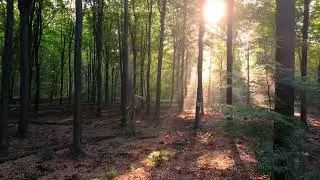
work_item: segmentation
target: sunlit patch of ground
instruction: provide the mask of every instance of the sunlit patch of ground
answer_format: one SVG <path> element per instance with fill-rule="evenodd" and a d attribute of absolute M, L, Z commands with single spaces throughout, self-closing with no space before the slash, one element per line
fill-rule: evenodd
<path fill-rule="evenodd" d="M 197 167 L 201 169 L 211 169 L 215 170 L 216 169 L 220 170 L 224 170 L 232 168 L 235 164 L 234 160 L 232 158 L 232 154 L 231 150 L 225 151 L 220 151 L 220 150 L 218 151 L 210 152 L 205 154 L 205 155 L 200 156 L 197 160 Z"/>
<path fill-rule="evenodd" d="M 138 133 L 137 137 L 129 137 L 119 134 L 119 127 L 115 124 L 119 120 L 119 116 L 106 119 L 105 117 L 99 118 L 86 119 L 86 123 L 84 134 L 85 139 L 84 150 L 87 156 L 79 160 L 72 160 L 69 148 L 55 152 L 55 156 L 50 160 L 44 160 L 37 154 L 4 163 L 0 165 L 0 179 L 23 179 L 28 175 L 33 175 L 43 180 L 58 179 L 81 179 L 89 180 L 94 178 L 102 180 L 107 179 L 107 176 L 114 176 L 116 180 L 157 179 L 173 180 L 180 179 L 188 180 L 209 179 L 268 179 L 268 176 L 258 176 L 256 172 L 257 162 L 255 158 L 251 144 L 247 139 L 234 139 L 225 131 L 222 119 L 222 115 L 213 113 L 206 113 L 201 122 L 201 128 L 198 132 L 192 128 L 194 123 L 194 113 L 179 115 L 173 107 L 166 112 L 162 113 L 162 125 L 156 128 L 153 124 L 153 117 L 147 115 L 137 119 L 137 127 Z M 55 133 L 50 135 L 63 139 L 63 141 L 69 140 L 70 136 L 70 126 L 46 126 L 45 129 L 55 128 Z M 160 162 L 155 166 L 150 166 L 150 157 L 157 159 L 157 153 L 160 152 L 174 152 L 174 155 Z M 90 137 L 107 134 L 117 134 L 115 138 L 103 140 L 98 142 L 86 140 Z"/>
<path fill-rule="evenodd" d="M 320 128 L 320 119 L 319 119 L 312 117 L 313 118 L 309 118 L 309 120 L 308 120 L 310 125 L 316 128 Z"/>

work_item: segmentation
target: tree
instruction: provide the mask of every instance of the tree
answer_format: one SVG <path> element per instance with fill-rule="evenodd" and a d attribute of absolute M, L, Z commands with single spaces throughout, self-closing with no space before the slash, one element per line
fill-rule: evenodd
<path fill-rule="evenodd" d="M 40 70 L 39 53 L 40 47 L 43 31 L 42 12 L 43 4 L 43 0 L 39 0 L 38 3 L 37 14 L 35 26 L 34 45 L 33 44 L 34 50 L 34 60 L 36 68 L 35 77 L 36 86 L 35 103 L 34 101 L 35 106 L 35 110 L 37 113 L 39 109 L 40 95 Z"/>
<path fill-rule="evenodd" d="M 290 117 L 294 117 L 294 89 L 293 85 L 294 75 L 295 48 L 295 25 L 295 0 L 289 0 L 285 1 L 281 0 L 277 0 L 276 3 L 276 54 L 275 58 L 276 62 L 275 77 L 275 93 L 276 97 L 275 106 L 275 111 L 286 116 Z M 287 147 L 283 139 L 286 135 L 285 132 L 289 132 L 288 127 L 284 126 L 282 122 L 276 121 L 274 123 L 274 151 L 281 150 Z M 285 179 L 285 172 L 274 172 L 274 179 Z M 286 166 L 287 164 L 286 160 L 280 160 L 281 162 L 276 163 Z"/>
<path fill-rule="evenodd" d="M 172 68 L 171 85 L 171 92 L 170 103 L 172 106 L 174 96 L 175 84 L 175 74 L 176 62 L 177 46 L 177 36 L 176 29 L 177 25 L 176 24 L 173 28 L 172 32 L 173 46 L 173 53 L 172 57 L 173 55 L 172 62 Z M 173 16 L 174 18 L 176 17 L 174 16 Z"/>
<path fill-rule="evenodd" d="M 29 41 L 30 41 L 29 37 L 30 23 L 29 24 L 30 18 L 32 0 L 19 0 L 18 3 L 18 7 L 20 14 L 20 61 L 21 65 L 20 76 L 20 119 L 18 125 L 18 131 L 21 136 L 24 136 L 27 130 L 28 126 L 28 117 L 30 101 L 29 96 L 30 98 L 29 89 L 30 84 L 29 80 L 30 70 L 29 63 L 30 65 Z"/>
<path fill-rule="evenodd" d="M 294 63 L 295 55 L 294 57 L 295 43 L 295 6 L 295 0 L 291 0 L 285 1 L 277 0 L 276 17 L 276 36 L 277 40 L 276 57 L 276 67 L 275 76 L 276 80 L 275 91 L 276 97 L 275 108 L 276 112 L 278 112 L 287 116 L 294 116 L 294 88 L 292 84 L 294 77 Z"/>
<path fill-rule="evenodd" d="M 83 23 L 82 25 L 83 20 L 82 7 L 82 0 L 77 0 L 75 1 L 76 13 L 75 34 L 75 38 L 74 59 L 74 101 L 73 122 L 73 139 L 72 150 L 73 156 L 77 158 L 83 153 L 82 150 L 81 144 L 82 134 L 82 120 L 80 116 L 81 110 L 81 98 L 82 84 L 81 80 L 82 74 L 81 76 L 82 56 L 82 31 Z"/>
<path fill-rule="evenodd" d="M 147 112 L 148 114 L 150 112 L 151 104 L 151 99 L 150 84 L 150 80 L 151 62 L 151 49 L 152 43 L 151 45 L 152 39 L 151 40 L 152 28 L 152 23 L 153 5 L 153 0 L 148 0 L 148 29 L 147 36 L 148 40 L 147 47 L 148 54 L 147 71 L 147 90 L 146 94 Z"/>
<path fill-rule="evenodd" d="M 70 105 L 72 102 L 72 87 L 73 89 L 72 80 L 72 59 L 71 55 L 72 51 L 72 41 L 74 37 L 74 30 L 73 28 L 74 24 L 72 20 L 70 20 L 70 26 L 71 30 L 69 35 L 69 39 L 68 56 L 68 61 L 69 77 L 69 81 L 68 96 L 68 100 Z"/>
<path fill-rule="evenodd" d="M 157 76 L 157 81 L 156 100 L 156 120 L 159 121 L 160 121 L 160 109 L 161 91 L 161 85 L 162 67 L 163 56 L 164 40 L 165 23 L 166 9 L 166 0 L 160 0 L 162 1 L 158 1 L 158 5 L 160 13 L 160 27 L 159 38 L 158 53 L 158 57 Z"/>
<path fill-rule="evenodd" d="M 181 69 L 180 80 L 179 80 L 181 84 L 180 91 L 180 98 L 179 103 L 180 101 L 179 110 L 181 112 L 183 112 L 184 100 L 184 93 L 185 95 L 184 88 L 185 90 L 184 85 L 185 67 L 185 63 L 186 59 L 185 57 L 186 47 L 186 27 L 187 9 L 187 1 L 185 0 L 183 2 L 183 17 L 182 34 L 181 56 Z"/>
<path fill-rule="evenodd" d="M 4 53 L 2 63 L 2 73 L 1 100 L 0 109 L 1 107 L 0 116 L 0 153 L 7 152 L 8 148 L 8 113 L 9 101 L 9 97 L 11 74 L 12 55 L 13 49 L 13 35 L 14 13 L 14 5 L 13 0 L 7 0 L 6 6 L 7 10 L 6 25 L 5 38 Z"/>
<path fill-rule="evenodd" d="M 129 119 L 129 110 L 128 104 L 129 84 L 129 46 L 128 42 L 129 32 L 129 17 L 128 0 L 124 0 L 124 10 L 123 29 L 123 44 L 122 42 L 123 50 L 122 70 L 123 81 L 122 84 L 122 104 L 123 102 L 122 109 L 122 126 L 126 126 Z"/>
<path fill-rule="evenodd" d="M 95 32 L 96 46 L 96 50 L 97 68 L 97 79 L 98 87 L 97 92 L 98 100 L 97 104 L 98 104 L 97 112 L 97 116 L 100 116 L 101 114 L 101 106 L 102 88 L 102 76 L 101 72 L 102 60 L 102 48 L 103 30 L 103 11 L 104 1 L 102 0 L 97 0 L 97 7 L 95 8 L 96 10 L 97 19 L 95 23 L 96 29 L 95 27 L 96 33 Z"/>
<path fill-rule="evenodd" d="M 227 22 L 227 93 L 226 97 L 227 103 L 228 105 L 232 105 L 232 90 L 233 78 L 232 80 L 233 74 L 233 35 L 232 26 L 233 16 L 233 12 L 234 0 L 228 0 Z"/>
<path fill-rule="evenodd" d="M 199 49 L 197 69 L 198 75 L 197 97 L 196 105 L 195 124 L 195 128 L 198 129 L 200 128 L 201 112 L 200 112 L 203 105 L 203 86 L 202 79 L 203 59 L 203 52 L 204 44 L 203 40 L 205 31 L 205 27 L 204 10 L 204 0 L 201 0 L 200 3 L 200 15 L 199 30 L 198 47 Z"/>
<path fill-rule="evenodd" d="M 301 79 L 304 83 L 306 81 L 307 75 L 308 55 L 308 46 L 309 28 L 310 4 L 311 0 L 304 0 L 304 9 L 303 18 L 302 37 L 302 44 L 301 63 L 300 67 L 301 69 Z M 301 117 L 301 121 L 307 125 L 307 110 L 306 93 L 303 89 L 301 92 L 301 106 L 300 111 Z"/>
<path fill-rule="evenodd" d="M 61 105 L 63 100 L 63 96 L 64 82 L 64 72 L 65 56 L 66 40 L 66 35 L 68 35 L 64 32 L 63 27 L 63 25 L 61 24 L 61 46 L 60 55 L 61 53 L 60 58 L 60 73 L 61 71 L 60 78 L 60 97 L 59 104 Z"/>

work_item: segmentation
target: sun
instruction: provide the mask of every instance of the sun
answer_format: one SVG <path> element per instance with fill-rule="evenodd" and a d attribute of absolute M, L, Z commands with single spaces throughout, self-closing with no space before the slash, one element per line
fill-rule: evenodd
<path fill-rule="evenodd" d="M 205 6 L 205 10 L 204 13 L 205 19 L 208 24 L 217 24 L 225 15 L 225 13 L 226 5 L 224 0 L 206 0 Z"/>

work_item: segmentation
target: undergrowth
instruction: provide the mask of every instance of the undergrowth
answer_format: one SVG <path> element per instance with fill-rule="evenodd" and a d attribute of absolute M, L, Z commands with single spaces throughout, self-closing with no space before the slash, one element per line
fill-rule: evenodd
<path fill-rule="evenodd" d="M 300 179 L 313 179 L 319 175 L 318 171 L 310 172 L 305 171 L 305 164 L 301 163 L 306 161 L 305 153 L 313 150 L 311 144 L 308 140 L 309 138 L 304 125 L 298 120 L 294 118 L 290 118 L 269 110 L 261 108 L 256 108 L 240 107 L 221 105 L 216 105 L 212 107 L 215 112 L 219 112 L 225 115 L 225 124 L 224 126 L 227 132 L 234 138 L 244 138 L 249 140 L 253 149 L 258 163 L 257 172 L 263 174 L 267 174 L 272 175 L 272 172 L 280 172 L 285 173 L 288 177 Z M 275 137 L 281 139 L 282 147 L 275 147 L 273 142 Z"/>
<path fill-rule="evenodd" d="M 164 150 L 162 150 L 158 151 L 154 151 L 148 155 L 147 162 L 148 166 L 152 167 L 156 167 L 158 166 L 165 161 L 167 161 L 171 159 L 173 156 L 174 158 L 175 153 L 170 151 Z"/>

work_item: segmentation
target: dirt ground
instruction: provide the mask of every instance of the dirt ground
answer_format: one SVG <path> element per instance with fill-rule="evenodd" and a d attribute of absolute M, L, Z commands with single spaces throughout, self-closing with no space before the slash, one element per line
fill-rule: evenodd
<path fill-rule="evenodd" d="M 137 119 L 137 137 L 128 137 L 120 127 L 120 114 L 118 105 L 106 106 L 102 116 L 98 118 L 90 115 L 90 110 L 83 113 L 84 122 L 83 133 L 83 144 L 85 156 L 78 160 L 73 160 L 68 147 L 71 141 L 72 125 L 72 118 L 68 112 L 60 111 L 47 115 L 44 111 L 44 115 L 32 120 L 29 127 L 30 131 L 26 138 L 22 139 L 15 136 L 16 130 L 14 120 L 12 121 L 10 129 L 10 151 L 9 156 L 13 160 L 6 160 L 0 157 L 0 179 L 41 179 L 46 180 L 81 179 L 115 179 L 119 180 L 132 179 L 206 179 L 269 179 L 269 176 L 258 175 L 255 170 L 257 162 L 251 149 L 250 143 L 243 139 L 234 139 L 224 131 L 221 114 L 207 113 L 201 123 L 202 129 L 196 133 L 193 129 L 193 114 L 176 114 L 176 106 L 162 106 L 161 115 L 162 122 L 161 126 L 155 126 L 153 122 L 153 116 L 142 113 Z M 311 118 L 314 145 L 320 148 L 320 121 L 315 118 Z M 170 152 L 170 158 L 162 161 L 155 166 L 150 165 L 150 157 L 157 152 Z"/>

